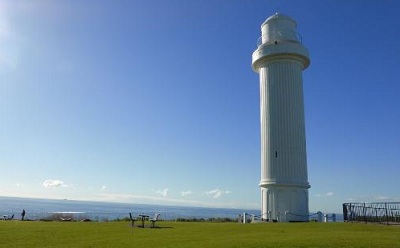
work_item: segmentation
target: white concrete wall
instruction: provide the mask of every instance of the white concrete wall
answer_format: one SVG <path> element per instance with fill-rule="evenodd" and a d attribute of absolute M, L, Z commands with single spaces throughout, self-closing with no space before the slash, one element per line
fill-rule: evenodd
<path fill-rule="evenodd" d="M 279 61 L 271 63 L 260 69 L 260 105 L 261 127 L 261 142 L 262 150 L 261 159 L 262 163 L 266 169 L 262 171 L 262 178 L 265 182 L 276 183 L 307 184 L 307 170 L 305 134 L 304 107 L 303 99 L 302 82 L 301 65 L 295 61 Z"/>

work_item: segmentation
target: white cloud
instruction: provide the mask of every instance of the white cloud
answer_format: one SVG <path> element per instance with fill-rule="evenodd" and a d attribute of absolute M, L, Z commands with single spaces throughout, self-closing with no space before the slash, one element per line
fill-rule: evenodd
<path fill-rule="evenodd" d="M 318 198 L 320 197 L 324 197 L 322 196 L 326 197 L 330 197 L 334 195 L 334 193 L 332 192 L 328 192 L 323 194 L 319 193 L 314 196 Z"/>
<path fill-rule="evenodd" d="M 100 193 L 96 196 L 92 198 L 85 198 L 81 200 L 87 200 L 107 202 L 137 203 L 150 204 L 180 206 L 212 207 L 227 208 L 233 208 L 256 209 L 259 207 L 257 203 L 231 202 L 223 201 L 224 202 L 212 201 L 210 202 L 206 201 L 194 200 L 190 200 L 187 198 L 174 198 L 159 196 L 152 196 L 129 194 Z"/>
<path fill-rule="evenodd" d="M 108 188 L 107 187 L 103 185 L 101 188 L 102 191 L 104 191 Z"/>
<path fill-rule="evenodd" d="M 349 197 L 351 198 L 346 198 L 345 201 L 350 203 L 352 202 L 365 203 L 384 202 L 398 202 L 400 201 L 400 197 L 399 196 L 395 197 L 397 196 L 378 195 L 373 196 L 369 195 L 357 195 L 359 196 Z"/>
<path fill-rule="evenodd" d="M 209 191 L 204 192 L 204 194 L 215 199 L 220 197 L 220 196 L 224 194 L 228 194 L 231 192 L 229 191 L 217 189 L 214 189 Z"/>
<path fill-rule="evenodd" d="M 68 187 L 68 185 L 64 184 L 64 182 L 60 180 L 56 180 L 48 179 L 43 182 L 43 186 L 46 188 L 54 188 L 62 186 L 64 187 Z"/>
<path fill-rule="evenodd" d="M 186 196 L 194 194 L 193 193 L 193 192 L 189 190 L 187 191 L 183 191 L 181 192 L 181 196 L 185 197 Z"/>
<path fill-rule="evenodd" d="M 164 188 L 166 189 L 160 189 L 154 192 L 164 197 L 167 197 L 168 195 L 168 188 Z"/>
<path fill-rule="evenodd" d="M 392 201 L 395 199 L 387 196 L 376 196 L 372 198 L 375 200 L 382 201 Z"/>

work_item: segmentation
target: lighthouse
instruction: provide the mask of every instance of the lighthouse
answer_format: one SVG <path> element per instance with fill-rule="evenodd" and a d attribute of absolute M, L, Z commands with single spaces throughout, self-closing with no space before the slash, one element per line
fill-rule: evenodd
<path fill-rule="evenodd" d="M 298 24 L 291 17 L 278 13 L 267 18 L 261 26 L 262 35 L 257 43 L 258 47 L 252 54 L 252 69 L 259 74 L 260 90 L 261 155 L 261 179 L 259 185 L 261 189 L 261 215 L 263 220 L 268 221 L 288 222 L 293 221 L 309 221 L 308 190 L 310 186 L 308 181 L 307 168 L 305 127 L 302 71 L 308 67 L 310 63 L 308 50 L 302 44 L 302 38 L 296 29 Z"/>

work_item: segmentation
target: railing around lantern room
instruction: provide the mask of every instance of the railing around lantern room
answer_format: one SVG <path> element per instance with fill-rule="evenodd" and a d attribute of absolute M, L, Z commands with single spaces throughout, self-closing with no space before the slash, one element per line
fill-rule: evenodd
<path fill-rule="evenodd" d="M 269 43 L 274 43 L 282 41 L 286 41 L 302 43 L 302 36 L 298 32 L 290 30 L 280 30 L 278 31 L 273 31 L 265 33 L 265 34 L 258 38 L 257 43 L 257 47 L 261 46 L 262 44 Z"/>

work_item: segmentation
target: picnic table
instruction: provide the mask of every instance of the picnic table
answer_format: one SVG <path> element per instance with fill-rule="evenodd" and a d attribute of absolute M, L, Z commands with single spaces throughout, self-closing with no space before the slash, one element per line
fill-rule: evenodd
<path fill-rule="evenodd" d="M 142 225 L 138 227 L 140 227 L 144 228 L 144 224 L 145 220 L 149 218 L 149 215 L 143 214 L 139 214 L 138 216 L 140 217 L 142 224 Z"/>

